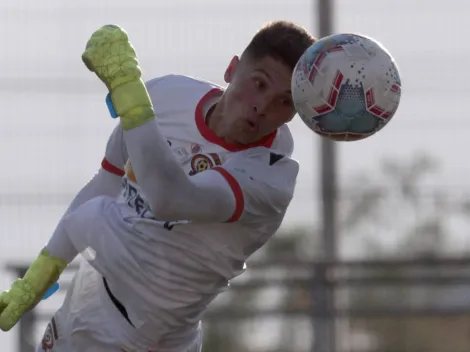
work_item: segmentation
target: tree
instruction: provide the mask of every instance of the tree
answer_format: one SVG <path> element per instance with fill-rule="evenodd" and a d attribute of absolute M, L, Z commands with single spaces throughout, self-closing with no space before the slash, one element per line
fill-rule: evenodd
<path fill-rule="evenodd" d="M 364 184 L 357 197 L 351 199 L 343 224 L 343 229 L 349 229 L 350 236 L 346 241 L 360 241 L 365 244 L 361 256 L 367 258 L 426 258 L 430 260 L 437 259 L 443 254 L 454 253 L 465 254 L 467 250 L 463 246 L 453 245 L 453 232 L 449 224 L 457 219 L 464 220 L 468 217 L 467 204 L 460 198 L 428 186 L 426 181 L 437 169 L 437 162 L 426 156 L 418 156 L 406 161 L 387 161 L 383 163 L 379 174 L 380 184 L 367 180 L 357 184 Z M 429 317 L 403 318 L 382 317 L 374 319 L 352 319 L 350 328 L 366 331 L 375 343 L 375 351 L 381 351 L 450 352 L 453 348 L 457 351 L 469 349 L 470 339 L 467 332 L 470 325 L 470 317 Z M 418 305 L 445 306 L 444 298 L 448 296 L 465 301 L 467 296 L 466 291 L 459 287 L 423 287 L 388 286 L 384 287 L 366 287 L 350 291 L 351 305 L 366 310 L 384 307 L 399 309 Z M 417 274 L 430 273 L 424 269 L 402 268 L 383 268 L 378 274 L 383 277 L 409 277 Z M 433 276 L 445 274 L 441 269 L 437 268 L 432 271 Z M 468 229 L 468 222 L 464 228 Z"/>

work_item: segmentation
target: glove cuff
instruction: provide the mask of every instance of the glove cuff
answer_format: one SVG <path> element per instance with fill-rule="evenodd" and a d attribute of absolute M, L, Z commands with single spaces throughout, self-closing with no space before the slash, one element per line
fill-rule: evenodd
<path fill-rule="evenodd" d="M 56 282 L 61 274 L 67 266 L 67 262 L 59 258 L 50 256 L 45 248 L 40 253 L 37 259 L 32 264 L 23 278 L 23 281 L 27 282 L 34 291 L 36 293 L 41 297 L 47 290 L 50 287 Z"/>
<path fill-rule="evenodd" d="M 141 78 L 137 80 L 133 80 L 120 85 L 111 91 L 111 98 L 116 115 L 121 116 L 121 124 L 124 130 L 130 130 L 146 123 L 155 118 L 155 114 L 153 108 L 152 103 L 144 83 Z"/>

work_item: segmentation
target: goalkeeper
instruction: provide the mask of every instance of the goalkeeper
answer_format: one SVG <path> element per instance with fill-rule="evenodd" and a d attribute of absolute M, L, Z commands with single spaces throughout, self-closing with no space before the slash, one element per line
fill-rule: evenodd
<path fill-rule="evenodd" d="M 104 26 L 93 34 L 81 59 L 108 88 L 113 111 L 121 120 L 109 139 L 101 170 L 77 195 L 46 245 L 23 278 L 16 280 L 10 289 L 0 294 L 0 329 L 6 331 L 12 328 L 22 316 L 39 302 L 44 293 L 59 277 L 67 265 L 81 252 L 84 258 L 62 305 L 49 324 L 37 351 L 86 352 L 130 351 L 189 352 L 202 350 L 201 318 L 209 303 L 222 291 L 228 288 L 228 281 L 243 272 L 245 260 L 270 239 L 280 226 L 293 195 L 299 165 L 292 159 L 293 139 L 286 124 L 295 115 L 290 92 L 290 81 L 293 68 L 302 54 L 315 41 L 305 30 L 292 23 L 280 21 L 268 24 L 256 34 L 240 58 L 235 55 L 225 72 L 226 90 L 211 83 L 184 76 L 168 75 L 143 83 L 136 55 L 124 29 L 114 25 Z"/>

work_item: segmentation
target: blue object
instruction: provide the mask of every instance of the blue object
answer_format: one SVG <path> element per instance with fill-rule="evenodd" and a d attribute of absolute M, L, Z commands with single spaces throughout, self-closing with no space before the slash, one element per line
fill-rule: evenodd
<path fill-rule="evenodd" d="M 112 118 L 117 118 L 118 116 L 115 110 L 114 106 L 112 102 L 110 93 L 108 93 L 106 97 L 106 103 L 109 111 Z"/>
<path fill-rule="evenodd" d="M 53 295 L 53 294 L 59 290 L 60 286 L 58 282 L 56 282 L 47 290 L 42 299 L 43 300 L 47 299 L 48 298 Z"/>

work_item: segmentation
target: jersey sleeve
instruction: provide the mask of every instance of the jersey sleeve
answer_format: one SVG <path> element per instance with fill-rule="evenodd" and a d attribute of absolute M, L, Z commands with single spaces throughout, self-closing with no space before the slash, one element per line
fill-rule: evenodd
<path fill-rule="evenodd" d="M 126 146 L 121 125 L 118 124 L 113 131 L 108 140 L 106 147 L 105 155 L 100 166 L 108 172 L 121 177 L 125 174 L 125 169 L 124 167 L 129 157 Z M 152 100 L 155 110 L 161 105 L 159 100 L 162 89 L 160 84 L 167 76 L 160 77 L 154 78 L 145 82 L 146 87 Z"/>
<path fill-rule="evenodd" d="M 244 223 L 253 223 L 264 221 L 268 218 L 283 218 L 292 199 L 299 168 L 297 161 L 283 155 L 273 153 L 263 148 L 254 148 L 256 149 L 238 153 L 221 166 L 213 168 L 211 172 L 217 172 L 224 178 L 231 189 L 236 203 L 234 212 L 228 222 L 240 221 Z"/>
<path fill-rule="evenodd" d="M 112 174 L 123 177 L 124 173 L 124 166 L 127 161 L 128 157 L 127 151 L 125 143 L 123 136 L 123 131 L 120 124 L 118 124 L 113 131 L 109 138 L 106 146 L 105 155 L 101 164 L 101 168 Z"/>
<path fill-rule="evenodd" d="M 101 196 L 108 196 L 115 199 L 119 194 L 121 190 L 122 182 L 121 178 L 124 174 L 124 166 L 127 156 L 123 139 L 123 133 L 119 124 L 113 131 L 107 143 L 105 154 L 101 168 L 95 176 L 79 191 L 70 204 L 49 241 L 47 245 L 50 254 L 63 259 L 70 263 L 76 255 L 77 251 L 70 240 L 61 229 L 63 221 L 66 218 L 83 204 L 94 198 Z"/>

